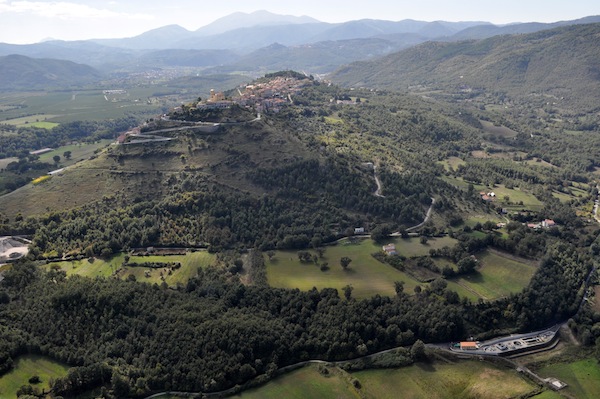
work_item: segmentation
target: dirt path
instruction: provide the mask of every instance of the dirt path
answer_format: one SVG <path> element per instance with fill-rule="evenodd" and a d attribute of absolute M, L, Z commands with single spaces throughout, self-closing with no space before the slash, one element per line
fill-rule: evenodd
<path fill-rule="evenodd" d="M 375 163 L 373 166 L 373 169 L 374 177 L 377 187 L 376 191 L 374 193 L 375 196 L 380 197 L 384 197 L 381 192 L 382 192 L 382 186 L 381 182 L 378 177 L 377 172 L 377 167 Z"/>

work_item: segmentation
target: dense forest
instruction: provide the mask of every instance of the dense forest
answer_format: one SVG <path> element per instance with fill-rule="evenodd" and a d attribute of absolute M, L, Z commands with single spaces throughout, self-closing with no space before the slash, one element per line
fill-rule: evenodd
<path fill-rule="evenodd" d="M 13 358 L 22 353 L 41 353 L 75 366 L 67 377 L 53 381 L 54 394 L 69 395 L 112 381 L 113 394 L 140 395 L 157 390 L 218 391 L 262 375 L 267 379 L 277 368 L 307 359 L 337 360 L 351 358 L 401 345 L 410 345 L 419 339 L 429 342 L 441 342 L 459 339 L 466 334 L 489 334 L 517 327 L 522 330 L 534 329 L 562 320 L 575 312 L 581 300 L 579 288 L 592 268 L 592 257 L 572 246 L 560 244 L 550 247 L 542 265 L 524 292 L 496 302 L 475 304 L 465 300 L 456 302 L 443 285 L 434 286 L 411 296 L 400 288 L 396 298 L 376 296 L 367 300 L 341 299 L 336 290 L 328 289 L 307 291 L 275 289 L 262 286 L 245 286 L 232 279 L 227 280 L 219 268 L 200 269 L 187 285 L 175 291 L 154 285 L 109 279 L 66 278 L 63 271 L 43 272 L 30 263 L 17 264 L 5 274 L 0 293 L 3 346 L 0 353 L 5 369 L 10 368 Z M 125 384 L 115 384 L 115 379 Z"/>

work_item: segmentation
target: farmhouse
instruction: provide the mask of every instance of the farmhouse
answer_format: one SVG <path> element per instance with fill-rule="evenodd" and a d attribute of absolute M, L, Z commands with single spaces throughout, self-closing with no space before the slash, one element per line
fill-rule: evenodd
<path fill-rule="evenodd" d="M 397 255 L 397 252 L 394 244 L 390 243 L 382 247 L 383 250 L 388 256 Z"/>
<path fill-rule="evenodd" d="M 365 232 L 365 228 L 363 227 L 359 227 L 354 229 L 354 234 L 364 234 Z"/>

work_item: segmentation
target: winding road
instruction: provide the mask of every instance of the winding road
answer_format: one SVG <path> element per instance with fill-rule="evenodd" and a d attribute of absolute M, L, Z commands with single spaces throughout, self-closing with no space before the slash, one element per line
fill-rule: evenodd
<path fill-rule="evenodd" d="M 500 359 L 517 370 L 526 374 L 531 378 L 542 385 L 546 383 L 545 380 L 524 366 L 512 360 L 496 355 L 481 353 L 456 352 L 450 349 L 451 343 L 440 343 L 438 344 L 424 344 L 428 348 L 441 351 L 445 353 L 461 358 L 466 357 L 471 357 L 479 359 L 484 358 L 493 358 Z M 402 348 L 406 350 L 407 346 L 399 346 L 371 354 L 351 359 L 338 361 L 328 361 L 317 359 L 304 361 L 279 368 L 274 374 L 277 376 L 311 364 L 324 364 L 332 366 L 341 366 L 362 360 L 371 359 L 378 356 L 395 351 Z M 213 397 L 221 397 L 235 394 L 243 390 L 238 386 L 221 391 L 208 393 L 202 392 L 192 392 L 172 391 L 160 392 L 144 398 L 149 399 L 157 398 L 168 395 L 196 397 L 194 396 L 200 396 L 208 398 Z M 506 336 L 498 338 L 497 341 L 500 342 L 504 340 L 515 339 L 522 337 L 538 335 L 547 331 L 557 331 L 560 325 L 557 325 L 549 329 L 542 330 L 526 334 Z"/>
<path fill-rule="evenodd" d="M 414 226 L 407 228 L 406 231 L 409 232 L 417 229 L 421 227 L 428 222 L 431 216 L 433 208 L 435 204 L 435 198 L 431 197 L 431 204 L 426 213 L 424 220 L 420 223 Z M 373 172 L 374 178 L 377 188 L 373 195 L 382 198 L 386 197 L 382 194 L 382 185 L 380 180 L 377 174 L 377 167 L 376 163 L 373 163 Z M 390 235 L 393 236 L 399 236 L 402 234 L 399 232 L 395 232 Z"/>

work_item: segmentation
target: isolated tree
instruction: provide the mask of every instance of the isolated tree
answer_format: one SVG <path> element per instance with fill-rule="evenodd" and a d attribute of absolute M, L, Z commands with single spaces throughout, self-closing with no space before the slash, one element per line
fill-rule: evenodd
<path fill-rule="evenodd" d="M 371 238 L 376 242 L 380 242 L 388 238 L 392 231 L 391 232 L 391 227 L 388 225 L 379 225 L 372 230 L 371 234 Z"/>
<path fill-rule="evenodd" d="M 269 250 L 268 252 L 267 250 L 267 255 L 269 258 L 269 260 L 272 260 L 275 255 L 275 252 L 273 250 Z"/>
<path fill-rule="evenodd" d="M 459 273 L 469 273 L 473 271 L 477 265 L 477 260 L 470 256 L 467 256 L 459 261 L 457 264 Z"/>
<path fill-rule="evenodd" d="M 395 281 L 394 284 L 395 291 L 398 296 L 399 296 L 403 293 L 404 289 L 404 281 Z"/>
<path fill-rule="evenodd" d="M 352 261 L 351 258 L 345 256 L 340 259 L 340 264 L 344 270 L 346 270 L 351 262 Z"/>
<path fill-rule="evenodd" d="M 352 285 L 347 285 L 343 287 L 344 297 L 347 299 L 345 300 L 349 300 L 351 299 L 351 295 L 353 290 L 354 289 Z"/>
<path fill-rule="evenodd" d="M 60 156 L 58 155 L 54 155 L 53 158 L 55 164 L 58 164 L 60 161 Z"/>
<path fill-rule="evenodd" d="M 71 159 L 72 153 L 71 151 L 66 151 L 63 153 L 63 157 L 68 160 Z"/>
<path fill-rule="evenodd" d="M 415 360 L 421 360 L 426 358 L 425 346 L 423 341 L 419 339 L 419 340 L 415 341 L 411 347 L 411 357 Z"/>

